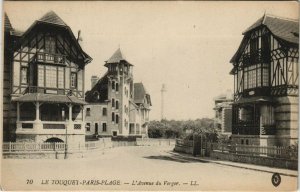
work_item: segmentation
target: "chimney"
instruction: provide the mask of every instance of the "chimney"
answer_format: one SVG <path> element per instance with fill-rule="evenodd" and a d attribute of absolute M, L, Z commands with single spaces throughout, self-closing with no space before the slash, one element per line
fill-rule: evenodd
<path fill-rule="evenodd" d="M 95 86 L 99 79 L 98 77 L 93 75 L 91 78 L 91 89 Z"/>

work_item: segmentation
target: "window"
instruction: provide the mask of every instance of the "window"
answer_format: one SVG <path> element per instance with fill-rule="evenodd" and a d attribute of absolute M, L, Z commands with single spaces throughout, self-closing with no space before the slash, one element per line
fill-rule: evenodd
<path fill-rule="evenodd" d="M 115 83 L 116 82 L 112 81 L 112 90 L 116 89 L 115 88 Z"/>
<path fill-rule="evenodd" d="M 116 115 L 116 124 L 120 123 L 119 122 L 119 117 L 120 116 Z"/>
<path fill-rule="evenodd" d="M 112 107 L 115 107 L 115 101 L 113 97 L 112 100 Z"/>
<path fill-rule="evenodd" d="M 38 67 L 38 86 L 40 87 L 44 87 L 45 86 L 44 83 L 44 66 L 40 65 Z"/>
<path fill-rule="evenodd" d="M 86 123 L 86 131 L 90 131 L 90 123 Z"/>
<path fill-rule="evenodd" d="M 102 131 L 105 132 L 107 131 L 107 127 L 106 123 L 102 123 Z"/>
<path fill-rule="evenodd" d="M 107 108 L 103 108 L 102 111 L 102 115 L 105 116 L 107 115 Z"/>
<path fill-rule="evenodd" d="M 95 91 L 93 94 L 94 101 L 95 100 L 99 100 L 100 99 L 100 95 L 98 91 Z"/>
<path fill-rule="evenodd" d="M 268 86 L 269 82 L 269 77 L 268 64 L 259 64 L 250 66 L 244 68 L 244 89 L 249 89 L 264 86 Z M 263 70 L 262 72 L 260 71 Z"/>
<path fill-rule="evenodd" d="M 257 55 L 256 54 L 257 51 L 259 47 L 259 39 L 257 36 L 256 38 L 252 38 L 250 41 L 250 55 L 252 62 L 255 60 Z"/>
<path fill-rule="evenodd" d="M 116 100 L 115 107 L 117 109 L 119 109 L 119 104 L 118 100 Z"/>
<path fill-rule="evenodd" d="M 45 66 L 46 70 L 46 87 L 53 88 L 57 88 L 57 70 L 55 66 Z"/>
<path fill-rule="evenodd" d="M 55 44 L 55 40 L 54 38 L 50 36 L 46 36 L 45 39 L 45 51 L 49 53 L 55 53 L 55 48 L 56 50 Z"/>
<path fill-rule="evenodd" d="M 95 123 L 95 134 L 98 135 L 98 123 Z"/>
<path fill-rule="evenodd" d="M 90 108 L 87 108 L 86 111 L 86 116 L 90 116 Z"/>
<path fill-rule="evenodd" d="M 115 120 L 115 115 L 113 111 L 112 113 L 112 122 L 116 121 Z"/>
<path fill-rule="evenodd" d="M 21 67 L 21 84 L 27 84 L 28 82 L 28 68 L 26 67 Z"/>
<path fill-rule="evenodd" d="M 58 88 L 64 88 L 64 68 L 62 67 L 58 67 L 58 80 L 57 78 L 58 84 Z"/>
<path fill-rule="evenodd" d="M 71 86 L 72 88 L 76 88 L 77 86 L 77 73 L 73 72 L 71 74 Z"/>
<path fill-rule="evenodd" d="M 239 120 L 243 122 L 248 122 L 250 123 L 254 121 L 254 107 L 252 106 L 247 106 L 239 108 Z"/>
<path fill-rule="evenodd" d="M 246 139 L 246 145 L 250 144 L 249 143 L 248 139 Z"/>
<path fill-rule="evenodd" d="M 244 144 L 244 140 L 242 138 L 241 140 L 241 144 L 243 145 Z"/>
<path fill-rule="evenodd" d="M 38 65 L 38 85 L 39 87 L 43 87 L 45 86 L 51 88 L 58 88 L 63 89 L 64 87 L 64 69 L 63 67 L 49 66 Z"/>
<path fill-rule="evenodd" d="M 117 92 L 119 91 L 119 84 L 117 82 L 115 86 L 117 87 L 115 87 Z"/>

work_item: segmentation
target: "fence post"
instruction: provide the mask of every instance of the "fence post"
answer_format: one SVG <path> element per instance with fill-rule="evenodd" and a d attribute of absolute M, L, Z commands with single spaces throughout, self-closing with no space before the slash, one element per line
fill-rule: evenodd
<path fill-rule="evenodd" d="M 11 148 L 12 146 L 11 142 L 9 142 L 9 152 L 11 152 Z"/>

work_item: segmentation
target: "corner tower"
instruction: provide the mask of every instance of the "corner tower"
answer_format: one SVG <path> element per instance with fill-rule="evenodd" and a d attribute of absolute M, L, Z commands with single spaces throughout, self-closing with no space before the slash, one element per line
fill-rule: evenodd
<path fill-rule="evenodd" d="M 108 107 L 108 123 L 111 129 L 113 136 L 122 135 L 129 135 L 129 108 L 130 102 L 133 98 L 134 89 L 133 82 L 133 77 L 132 73 L 133 69 L 133 65 L 126 60 L 123 54 L 119 48 L 106 62 L 104 66 L 108 68 L 108 102 L 109 100 Z"/>

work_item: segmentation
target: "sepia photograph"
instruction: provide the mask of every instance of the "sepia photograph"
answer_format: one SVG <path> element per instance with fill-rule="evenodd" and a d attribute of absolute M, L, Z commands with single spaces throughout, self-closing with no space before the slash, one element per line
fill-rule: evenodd
<path fill-rule="evenodd" d="M 296 191 L 298 187 L 299 67 L 299 3 L 295 1 L 2 1 L 2 44 L 1 87 L 2 127 L 1 190 L 6 191 L 220 191 Z"/>

